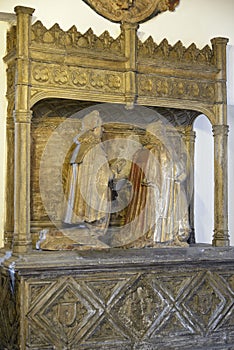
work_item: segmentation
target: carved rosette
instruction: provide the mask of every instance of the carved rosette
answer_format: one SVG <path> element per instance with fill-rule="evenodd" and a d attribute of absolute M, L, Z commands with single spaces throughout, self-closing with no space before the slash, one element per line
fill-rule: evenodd
<path fill-rule="evenodd" d="M 133 23 L 139 23 L 144 22 L 148 19 L 163 12 L 168 11 L 174 11 L 175 7 L 179 4 L 179 0 L 123 0 L 82 0 L 85 2 L 99 14 L 111 21 L 120 23 L 124 22 Z"/>
<path fill-rule="evenodd" d="M 52 86 L 70 87 L 72 88 L 76 87 L 81 89 L 90 90 L 97 90 L 105 92 L 116 92 L 123 93 L 124 83 L 123 74 L 112 71 L 95 70 L 82 68 L 78 68 L 53 64 L 44 64 L 32 63 L 32 82 L 35 86 L 39 84 L 45 87 Z"/>
<path fill-rule="evenodd" d="M 171 78 L 161 77 L 163 78 L 148 76 L 144 75 L 144 76 L 138 75 L 138 92 L 139 96 L 148 96 L 166 98 L 180 99 L 182 98 L 185 100 L 202 101 L 211 103 L 215 103 L 215 84 L 206 82 L 195 82 L 177 78 Z"/>

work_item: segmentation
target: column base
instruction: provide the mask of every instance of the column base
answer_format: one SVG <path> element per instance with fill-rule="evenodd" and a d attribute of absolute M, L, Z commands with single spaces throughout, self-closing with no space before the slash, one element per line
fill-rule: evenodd
<path fill-rule="evenodd" d="M 13 252 L 17 254 L 27 253 L 31 251 L 32 249 L 32 244 L 31 242 L 19 241 L 15 241 L 17 242 L 13 242 Z"/>
<path fill-rule="evenodd" d="M 215 229 L 212 242 L 212 246 L 217 247 L 226 247 L 230 246 L 230 241 L 228 233 L 228 230 L 222 230 L 216 231 Z"/>

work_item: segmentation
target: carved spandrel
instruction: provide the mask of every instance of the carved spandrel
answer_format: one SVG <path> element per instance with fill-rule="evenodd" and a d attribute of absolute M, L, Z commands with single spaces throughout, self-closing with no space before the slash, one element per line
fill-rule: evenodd
<path fill-rule="evenodd" d="M 183 134 L 186 130 L 186 126 L 189 126 L 190 128 L 193 123 L 195 119 L 200 113 L 201 112 L 189 110 L 184 110 L 172 108 L 160 107 L 150 107 L 154 110 L 159 113 L 172 125 L 176 127 L 179 132 L 178 128 L 179 126 Z"/>
<path fill-rule="evenodd" d="M 111 319 L 105 318 L 103 318 L 96 326 L 88 337 L 86 341 L 83 343 L 87 344 L 91 344 L 90 345 L 96 342 L 96 343 L 101 345 L 102 342 L 112 342 L 114 338 L 116 342 L 122 342 L 128 340 L 128 337 L 113 323 Z"/>

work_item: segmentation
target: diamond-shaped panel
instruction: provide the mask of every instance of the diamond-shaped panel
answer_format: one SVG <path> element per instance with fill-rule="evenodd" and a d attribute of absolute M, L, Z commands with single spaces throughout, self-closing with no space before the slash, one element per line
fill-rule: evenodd
<path fill-rule="evenodd" d="M 38 304 L 29 312 L 28 317 L 35 328 L 34 321 L 43 332 L 43 335 L 54 345 L 59 345 L 63 344 L 67 346 L 79 341 L 87 331 L 100 316 L 102 310 L 96 305 L 95 301 L 93 301 L 81 292 L 81 287 L 70 277 L 61 280 L 50 288 L 45 296 L 39 300 Z"/>
<path fill-rule="evenodd" d="M 161 295 L 154 290 L 147 281 L 147 277 L 141 276 L 135 280 L 121 296 L 115 304 L 111 311 L 113 316 L 114 317 L 119 319 L 119 320 L 124 326 L 127 332 L 138 338 L 142 338 L 147 332 L 149 330 L 153 323 L 157 322 L 157 320 L 161 318 L 167 308 L 167 302 L 163 299 Z"/>
<path fill-rule="evenodd" d="M 222 319 L 223 319 L 233 303 L 233 298 L 230 291 L 229 287 L 226 283 L 218 274 L 208 272 L 204 274 L 198 274 L 196 278 L 190 287 L 190 291 L 187 298 L 183 300 L 183 306 L 188 313 L 190 318 L 194 325 L 197 331 L 205 335 L 219 326 Z"/>

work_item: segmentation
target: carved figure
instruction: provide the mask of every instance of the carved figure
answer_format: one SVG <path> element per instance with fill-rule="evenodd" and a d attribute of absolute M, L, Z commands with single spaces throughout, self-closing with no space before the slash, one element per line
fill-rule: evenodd
<path fill-rule="evenodd" d="M 186 178 L 185 154 L 179 160 L 174 156 L 173 149 L 167 139 L 165 131 L 165 125 L 160 121 L 148 125 L 146 132 L 146 146 L 137 152 L 134 156 L 130 173 L 129 180 L 132 184 L 133 193 L 131 202 L 128 207 L 126 214 L 126 226 L 131 233 L 129 238 L 133 241 L 133 246 L 155 245 L 163 243 L 169 245 L 185 245 L 189 235 L 188 209 L 188 205 L 184 188 L 184 182 Z M 122 231 L 119 238 L 119 242 L 128 243 Z M 127 230 L 124 227 L 123 231 Z"/>
<path fill-rule="evenodd" d="M 70 168 L 68 174 L 68 179 L 66 189 L 67 206 L 65 212 L 64 223 L 75 225 L 89 224 L 105 233 L 109 223 L 110 211 L 110 191 L 108 184 L 112 176 L 108 163 L 106 154 L 101 143 L 102 129 L 102 121 L 98 111 L 93 111 L 84 117 L 82 121 L 83 128 L 82 132 L 75 141 L 77 145 L 72 154 L 70 161 Z"/>
<path fill-rule="evenodd" d="M 148 146 L 160 165 L 160 175 L 155 176 L 155 180 L 159 189 L 159 198 L 156 204 L 158 215 L 156 224 L 154 227 L 154 242 L 158 242 L 179 245 L 187 245 L 186 242 L 189 236 L 190 229 L 188 215 L 188 205 L 184 185 L 186 178 L 186 154 L 182 153 L 180 158 L 177 157 L 176 152 L 176 145 L 172 144 L 166 137 L 166 129 L 164 125 L 159 126 L 159 122 L 150 124 L 147 128 L 147 132 L 152 132 L 153 134 L 158 136 L 161 142 L 160 149 L 158 147 L 158 142 L 152 138 L 152 143 Z"/>

